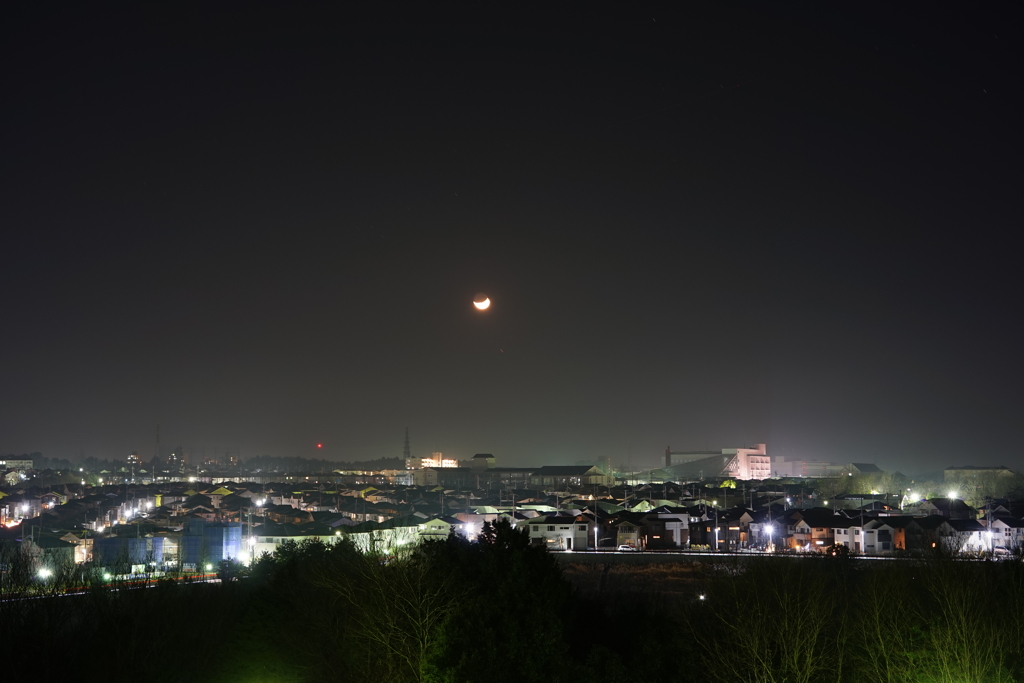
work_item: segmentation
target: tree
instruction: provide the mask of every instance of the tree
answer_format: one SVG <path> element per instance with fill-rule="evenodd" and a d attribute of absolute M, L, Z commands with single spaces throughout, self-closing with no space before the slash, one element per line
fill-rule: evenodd
<path fill-rule="evenodd" d="M 857 587 L 856 616 L 851 625 L 851 642 L 859 653 L 858 661 L 862 669 L 859 676 L 880 683 L 910 683 L 918 680 L 923 659 L 927 656 L 925 652 L 924 633 L 920 626 L 925 616 L 919 611 L 912 579 L 913 567 L 898 564 L 891 566 L 867 568 L 860 576 L 861 581 Z"/>
<path fill-rule="evenodd" d="M 846 563 L 830 562 L 820 559 L 762 559 L 750 562 L 734 572 L 722 572 L 711 580 L 704 605 L 708 613 L 705 620 L 691 622 L 694 636 L 703 645 L 705 673 L 711 680 L 732 683 L 736 681 L 755 681 L 759 683 L 812 683 L 841 680 L 845 638 L 845 603 L 833 597 L 844 592 Z"/>
<path fill-rule="evenodd" d="M 427 658 L 440 644 L 441 626 L 455 608 L 459 596 L 454 575 L 450 572 L 438 571 L 428 553 L 414 551 L 390 556 L 374 552 L 361 553 L 354 549 L 346 554 L 342 565 L 322 566 L 315 581 L 336 595 L 351 615 L 352 635 L 364 643 L 374 672 L 384 680 L 401 681 L 423 681 L 427 679 Z"/>
<path fill-rule="evenodd" d="M 223 582 L 235 581 L 248 575 L 248 568 L 236 559 L 224 559 L 218 564 L 217 571 L 218 578 Z"/>
<path fill-rule="evenodd" d="M 926 589 L 925 614 L 929 615 L 927 634 L 927 643 L 932 654 L 930 672 L 937 683 L 1009 683 L 1011 679 L 1005 665 L 1009 646 L 1007 627 L 992 618 L 992 601 L 989 595 L 991 582 L 985 575 L 995 563 L 971 563 L 940 559 L 920 564 L 918 575 Z"/>
<path fill-rule="evenodd" d="M 850 477 L 844 476 L 837 477 L 830 477 L 817 480 L 816 484 L 819 495 L 825 500 L 829 500 L 833 499 L 837 496 L 849 492 L 851 485 Z"/>
<path fill-rule="evenodd" d="M 527 529 L 515 529 L 507 519 L 485 525 L 476 543 L 465 543 L 452 536 L 444 543 L 431 547 L 434 565 L 457 578 L 461 594 L 457 607 L 444 624 L 441 646 L 430 661 L 432 672 L 446 671 L 454 680 L 505 683 L 549 679 L 564 665 L 567 651 L 566 636 L 572 608 L 572 590 L 553 556 L 544 547 L 531 545 Z"/>

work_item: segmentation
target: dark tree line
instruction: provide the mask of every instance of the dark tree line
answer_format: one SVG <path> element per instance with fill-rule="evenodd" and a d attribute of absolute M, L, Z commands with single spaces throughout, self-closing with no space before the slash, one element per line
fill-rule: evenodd
<path fill-rule="evenodd" d="M 14 643 L 5 664 L 10 677 L 30 674 L 55 653 L 75 649 L 83 667 L 111 680 L 192 681 L 333 681 L 338 680 L 487 682 L 633 680 L 695 682 L 1008 683 L 1024 679 L 1024 565 L 1019 560 L 966 562 L 945 558 L 868 562 L 841 558 L 760 558 L 733 562 L 631 569 L 615 564 L 616 581 L 606 580 L 609 568 L 594 567 L 602 579 L 576 591 L 550 553 L 530 545 L 526 534 L 501 523 L 487 526 L 475 543 L 451 535 L 448 540 L 362 553 L 350 542 L 286 544 L 246 568 L 224 562 L 219 585 L 163 582 L 156 588 L 132 589 L 100 580 L 80 567 L 42 583 L 18 562 L 9 562 L 4 585 L 8 599 L 0 604 L 0 630 Z M 60 596 L 60 586 L 77 588 L 75 596 Z"/>

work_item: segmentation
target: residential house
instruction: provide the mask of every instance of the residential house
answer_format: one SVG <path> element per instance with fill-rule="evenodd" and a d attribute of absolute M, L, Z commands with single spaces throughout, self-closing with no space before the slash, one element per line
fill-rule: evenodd
<path fill-rule="evenodd" d="M 833 524 L 838 520 L 845 520 L 845 517 L 828 508 L 812 508 L 795 510 L 793 514 L 795 518 L 794 531 L 789 547 L 806 552 L 823 552 L 834 543 L 834 537 Z"/>
<path fill-rule="evenodd" d="M 588 533 L 590 526 L 590 520 L 582 515 L 575 516 L 563 515 L 544 515 L 532 519 L 527 522 L 531 543 L 544 546 L 551 550 L 585 550 L 588 546 Z M 637 542 L 635 533 L 633 543 Z"/>
<path fill-rule="evenodd" d="M 418 543 L 426 538 L 421 532 L 421 528 L 424 522 L 422 518 L 413 516 L 403 518 L 389 519 L 382 523 L 372 522 L 365 522 L 347 529 L 347 536 L 361 551 L 366 552 L 370 551 L 389 554 L 402 547 Z M 458 530 L 459 524 L 455 519 L 455 525 Z"/>
<path fill-rule="evenodd" d="M 647 547 L 665 547 L 684 548 L 689 545 L 689 531 L 690 517 L 685 508 L 673 506 L 661 506 L 644 516 L 647 535 L 646 543 Z"/>
<path fill-rule="evenodd" d="M 905 508 L 906 512 L 914 516 L 923 516 L 938 515 L 950 519 L 977 519 L 977 511 L 962 500 L 955 498 L 942 497 L 922 500 Z"/>
<path fill-rule="evenodd" d="M 993 548 L 1004 548 L 1009 551 L 1013 551 L 1024 546 L 1024 520 L 1005 515 L 993 517 L 990 524 L 988 520 L 982 520 L 982 524 L 991 532 L 991 540 Z"/>
<path fill-rule="evenodd" d="M 848 547 L 853 552 L 871 555 L 884 554 L 908 548 L 908 530 L 912 535 L 916 530 L 916 519 L 906 516 L 880 517 L 875 518 L 855 517 L 850 520 L 838 515 L 833 523 L 832 534 L 834 544 Z"/>
<path fill-rule="evenodd" d="M 59 538 L 60 540 L 71 543 L 75 546 L 74 551 L 74 563 L 79 564 L 93 561 L 94 555 L 94 538 L 90 535 L 86 535 L 88 532 L 79 535 L 69 532 Z"/>
<path fill-rule="evenodd" d="M 424 519 L 421 518 L 418 527 L 418 533 L 421 540 L 444 540 L 449 536 L 453 529 L 460 529 L 461 521 L 453 517 L 445 516 L 436 516 Z"/>
<path fill-rule="evenodd" d="M 289 505 L 272 505 L 265 508 L 265 516 L 270 520 L 279 523 L 287 523 L 299 525 L 312 522 L 313 518 L 310 512 L 298 509 Z"/>
<path fill-rule="evenodd" d="M 986 527 L 976 520 L 972 519 L 950 519 L 940 515 L 936 514 L 921 518 L 917 518 L 913 521 L 921 530 L 918 543 L 926 549 L 931 548 L 939 548 L 952 553 L 967 553 L 991 550 Z"/>
<path fill-rule="evenodd" d="M 992 548 L 991 537 L 986 527 L 974 519 L 948 519 L 947 524 L 955 532 L 948 537 L 949 549 L 955 552 L 969 553 L 990 552 Z"/>

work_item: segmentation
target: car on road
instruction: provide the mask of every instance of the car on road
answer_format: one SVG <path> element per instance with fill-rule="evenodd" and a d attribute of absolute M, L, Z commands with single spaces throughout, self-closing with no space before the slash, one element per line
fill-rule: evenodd
<path fill-rule="evenodd" d="M 621 552 L 622 551 L 635 551 L 639 550 L 635 547 L 627 544 L 623 544 L 618 546 L 617 550 Z"/>

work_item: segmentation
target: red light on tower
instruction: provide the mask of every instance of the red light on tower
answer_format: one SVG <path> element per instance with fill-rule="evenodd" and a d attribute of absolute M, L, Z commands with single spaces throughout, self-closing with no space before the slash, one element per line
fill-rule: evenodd
<path fill-rule="evenodd" d="M 318 443 L 317 446 L 317 448 L 322 448 L 322 443 Z"/>

